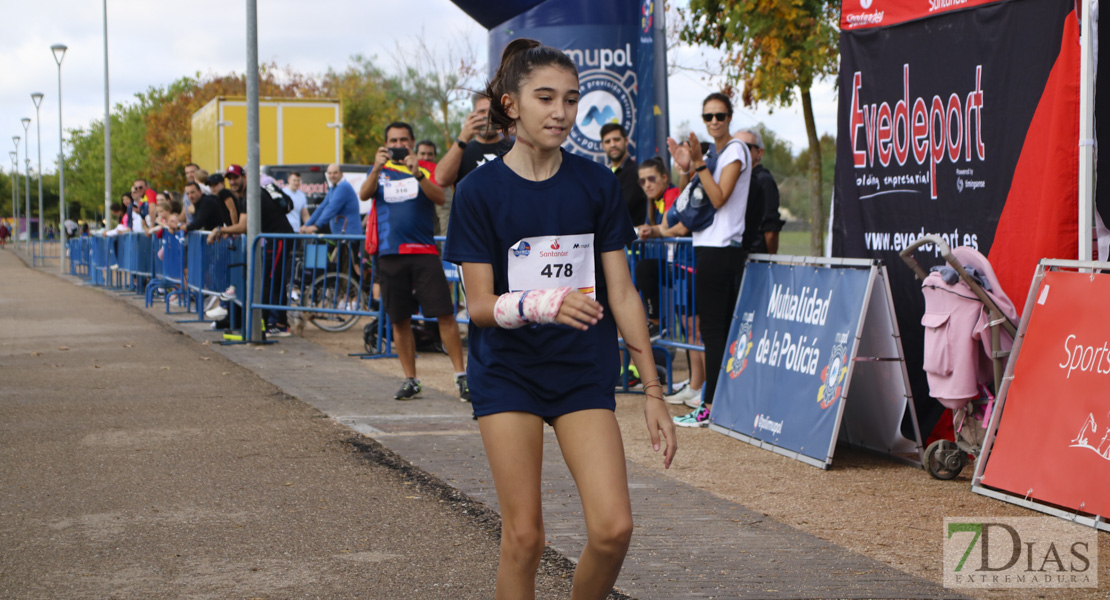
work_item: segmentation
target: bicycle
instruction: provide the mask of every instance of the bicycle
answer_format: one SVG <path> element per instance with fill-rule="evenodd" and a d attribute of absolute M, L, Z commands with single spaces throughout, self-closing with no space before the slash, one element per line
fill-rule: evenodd
<path fill-rule="evenodd" d="M 325 244 L 306 244 L 293 260 L 293 271 L 287 291 L 290 304 L 310 309 L 324 309 L 367 312 L 370 306 L 369 294 L 361 288 L 362 271 L 359 266 L 351 266 L 351 261 L 359 259 L 350 248 L 327 239 Z M 290 318 L 303 318 L 322 330 L 330 332 L 343 332 L 354 326 L 362 316 L 357 314 L 318 313 L 307 309 L 302 316 L 291 310 Z M 304 278 L 307 273 L 312 283 L 305 287 Z M 344 260 L 348 265 L 347 272 L 341 272 Z"/>

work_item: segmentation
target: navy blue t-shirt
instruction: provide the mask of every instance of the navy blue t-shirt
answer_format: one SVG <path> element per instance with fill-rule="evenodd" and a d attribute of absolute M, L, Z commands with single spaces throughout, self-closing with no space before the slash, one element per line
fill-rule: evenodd
<path fill-rule="evenodd" d="M 493 267 L 495 294 L 509 292 L 509 261 L 521 258 L 520 239 L 539 237 L 593 234 L 596 298 L 604 307 L 604 319 L 584 332 L 562 325 L 533 325 L 511 330 L 470 325 L 468 378 L 475 415 L 479 416 L 508 411 L 527 411 L 547 418 L 589 408 L 615 408 L 614 391 L 620 371 L 617 329 L 608 302 L 601 260 L 601 253 L 622 250 L 636 236 L 617 179 L 608 168 L 565 151 L 557 174 L 544 181 L 534 182 L 514 174 L 500 157 L 470 174 L 456 186 L 443 258 L 451 263 L 487 263 Z"/>

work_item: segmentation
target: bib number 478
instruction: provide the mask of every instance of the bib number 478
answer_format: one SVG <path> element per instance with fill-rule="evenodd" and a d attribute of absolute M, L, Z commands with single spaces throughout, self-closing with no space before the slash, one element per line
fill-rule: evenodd
<path fill-rule="evenodd" d="M 551 278 L 569 277 L 573 276 L 573 266 L 570 262 L 565 264 L 548 264 L 541 270 L 540 274 L 546 277 Z"/>

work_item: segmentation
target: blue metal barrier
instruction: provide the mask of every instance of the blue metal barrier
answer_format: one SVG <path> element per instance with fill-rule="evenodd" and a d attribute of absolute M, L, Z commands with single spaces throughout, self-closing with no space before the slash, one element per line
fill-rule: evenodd
<path fill-rule="evenodd" d="M 60 259 L 61 246 L 60 241 L 50 240 L 31 240 L 32 262 L 32 266 L 41 266 L 45 265 L 47 261 L 56 261 Z"/>
<path fill-rule="evenodd" d="M 250 270 L 248 274 L 248 298 L 259 298 L 248 306 L 248 312 L 257 309 L 265 311 L 265 324 L 285 324 L 290 313 L 306 317 L 323 330 L 340 331 L 352 327 L 361 316 L 377 317 L 379 331 L 376 356 L 390 356 L 390 333 L 382 311 L 372 306 L 370 275 L 377 264 L 364 265 L 362 249 L 364 238 L 359 235 L 260 234 L 251 250 Z M 263 285 L 257 294 L 253 288 L 257 273 Z M 249 340 L 255 323 L 248 323 L 246 336 Z"/>
<path fill-rule="evenodd" d="M 70 267 L 70 274 L 87 280 L 91 278 L 91 262 L 93 238 L 87 237 L 79 237 L 67 241 L 67 250 Z"/>
<path fill-rule="evenodd" d="M 694 252 L 691 238 L 664 238 L 634 242 L 629 253 L 629 267 L 638 290 L 649 307 L 654 301 L 657 314 L 660 337 L 652 343 L 652 347 L 665 349 L 667 392 L 672 392 L 673 352 L 680 349 L 698 351 L 704 351 L 697 328 L 695 281 L 696 274 Z M 622 385 L 628 390 L 628 366 L 631 361 L 622 341 L 621 346 L 623 370 L 622 375 Z"/>

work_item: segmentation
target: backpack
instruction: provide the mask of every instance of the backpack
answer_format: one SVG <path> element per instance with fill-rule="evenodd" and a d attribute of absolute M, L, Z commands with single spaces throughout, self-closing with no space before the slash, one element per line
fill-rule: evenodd
<path fill-rule="evenodd" d="M 672 207 L 667 213 L 667 223 L 675 223 L 680 222 L 692 232 L 700 231 L 708 227 L 713 221 L 716 210 L 709 198 L 699 177 L 694 177 L 675 201 Z M 711 173 L 715 171 L 719 155 L 714 145 L 711 144 L 705 159 L 706 166 Z M 750 168 L 751 159 L 746 151 L 746 147 L 738 140 L 732 139 L 727 143 L 725 148 L 734 144 L 739 144 L 745 151 L 746 158 L 744 168 Z"/>
<path fill-rule="evenodd" d="M 292 198 L 288 195 L 279 187 L 272 182 L 263 187 L 269 194 L 271 198 L 275 203 L 276 207 L 280 210 L 282 214 L 287 214 L 293 211 L 294 205 Z"/>

